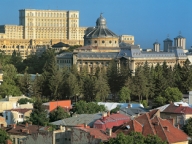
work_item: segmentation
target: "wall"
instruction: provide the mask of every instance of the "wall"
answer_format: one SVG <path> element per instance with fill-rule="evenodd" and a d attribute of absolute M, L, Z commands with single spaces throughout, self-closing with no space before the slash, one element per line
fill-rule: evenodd
<path fill-rule="evenodd" d="M 182 142 L 170 143 L 173 144 L 188 144 L 188 141 L 184 141 Z"/>
<path fill-rule="evenodd" d="M 78 129 L 74 129 L 76 128 L 72 129 L 71 134 L 72 132 L 71 143 L 74 144 L 98 144 L 102 141 L 101 140 L 96 138 L 88 133 L 82 130 Z"/>
<path fill-rule="evenodd" d="M 53 144 L 53 141 L 52 132 L 48 132 L 44 133 L 38 133 L 30 135 L 27 137 L 23 139 L 23 143 L 21 144 Z"/>

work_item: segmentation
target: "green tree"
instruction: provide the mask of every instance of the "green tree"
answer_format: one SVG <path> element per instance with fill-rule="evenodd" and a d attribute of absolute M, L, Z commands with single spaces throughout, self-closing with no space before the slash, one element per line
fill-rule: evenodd
<path fill-rule="evenodd" d="M 144 142 L 146 144 L 166 144 L 168 143 L 164 141 L 163 142 L 161 138 L 156 135 L 149 135 L 145 137 Z"/>
<path fill-rule="evenodd" d="M 129 101 L 130 103 L 130 93 L 131 93 L 130 89 L 129 89 L 126 87 L 122 87 L 119 93 L 120 102 L 125 102 Z"/>
<path fill-rule="evenodd" d="M 92 102 L 88 102 L 88 103 L 84 101 L 81 100 L 79 101 L 76 103 L 75 102 L 75 106 L 73 110 L 75 110 L 72 112 L 79 114 L 92 114 L 105 111 L 106 110 L 104 106 L 103 105 L 99 105 L 96 103 Z"/>
<path fill-rule="evenodd" d="M 108 96 L 110 91 L 107 81 L 101 76 L 100 75 L 95 84 L 95 88 L 93 89 L 95 89 L 96 99 L 97 101 L 101 101 L 99 100 L 104 101 L 105 101 Z"/>
<path fill-rule="evenodd" d="M 43 81 L 43 77 L 37 74 L 36 75 L 34 82 L 33 80 L 32 87 L 32 96 L 39 98 L 41 97 L 42 93 Z"/>
<path fill-rule="evenodd" d="M 27 102 L 32 103 L 34 103 L 34 100 L 32 99 L 26 98 L 22 98 L 17 101 L 19 104 L 27 104 Z"/>
<path fill-rule="evenodd" d="M 77 78 L 76 77 L 74 74 L 70 73 L 66 81 L 66 85 L 67 89 L 66 88 L 67 92 L 67 96 L 71 98 L 75 97 L 75 98 L 77 102 L 77 96 L 78 96 L 80 91 Z"/>
<path fill-rule="evenodd" d="M 47 112 L 42 104 L 42 101 L 39 99 L 37 99 L 34 103 L 34 107 L 32 112 L 29 118 L 29 122 L 30 120 L 33 124 L 42 126 L 46 126 L 49 122 L 49 120 Z"/>
<path fill-rule="evenodd" d="M 163 91 L 162 96 L 166 98 L 166 103 L 170 103 L 168 102 L 172 101 L 174 102 L 182 100 L 182 95 L 181 91 L 177 88 L 173 88 L 170 87 L 166 88 L 164 92 Z"/>
<path fill-rule="evenodd" d="M 119 84 L 119 71 L 117 66 L 117 62 L 116 64 L 115 60 L 112 60 L 109 64 L 109 65 L 107 69 L 107 74 L 108 82 L 111 93 L 115 96 L 116 96 L 118 92 L 119 92 L 121 88 L 121 84 Z"/>
<path fill-rule="evenodd" d="M 45 54 L 47 56 L 44 56 L 50 58 L 48 59 L 47 60 L 43 69 L 42 78 L 43 78 L 42 89 L 42 95 L 45 96 L 49 97 L 50 101 L 53 97 L 53 95 L 55 91 L 51 91 L 56 87 L 58 86 L 55 86 L 59 84 L 55 83 L 55 79 L 57 76 L 58 67 L 57 67 L 55 54 L 53 50 L 49 49 L 48 49 Z"/>
<path fill-rule="evenodd" d="M 21 57 L 19 52 L 17 52 L 14 50 L 13 52 L 10 60 L 11 64 L 13 64 L 16 68 L 18 72 L 22 72 L 23 68 L 22 57 Z"/>
<path fill-rule="evenodd" d="M 30 96 L 31 94 L 31 85 L 32 81 L 31 83 L 31 77 L 28 73 L 24 73 L 24 75 L 18 76 L 18 85 L 20 89 L 21 92 L 25 95 Z"/>
<path fill-rule="evenodd" d="M 6 140 L 10 140 L 10 136 L 8 134 L 4 129 L 0 128 L 0 144 L 6 144 Z"/>
<path fill-rule="evenodd" d="M 155 88 L 154 92 L 156 97 L 169 86 L 167 84 L 166 82 L 166 79 L 163 75 L 163 70 L 162 65 L 161 67 L 159 63 L 158 63 L 155 68 L 154 71 L 154 82 L 155 86 L 154 90 Z"/>
<path fill-rule="evenodd" d="M 136 70 L 135 75 L 133 78 L 133 84 L 131 88 L 131 91 L 133 95 L 138 96 L 139 102 L 142 102 L 143 98 L 143 97 L 146 93 L 147 89 L 146 87 L 147 85 L 147 81 L 145 75 L 144 77 L 143 69 L 142 67 L 138 67 Z"/>
<path fill-rule="evenodd" d="M 154 95 L 154 90 L 155 84 L 154 86 L 153 71 L 153 67 L 150 68 L 147 62 L 148 61 L 146 61 L 143 67 L 143 71 L 144 75 L 146 78 L 146 89 L 144 95 L 146 99 L 147 104 L 148 102 L 148 98 L 150 97 L 151 99 Z"/>
<path fill-rule="evenodd" d="M 83 91 L 84 99 L 88 102 L 94 101 L 95 99 L 95 91 L 94 86 L 95 88 L 96 77 L 95 76 L 91 76 L 87 75 L 89 76 L 84 77 L 83 82 Z"/>
<path fill-rule="evenodd" d="M 18 88 L 16 84 L 17 78 L 17 71 L 15 67 L 13 66 L 15 65 L 9 64 L 5 65 L 3 67 L 3 80 L 4 80 L 2 85 L 0 85 L 0 95 L 1 97 L 5 97 L 6 95 L 19 96 L 21 95 L 21 90 L 20 92 L 19 86 Z"/>
<path fill-rule="evenodd" d="M 156 135 L 149 135 L 145 137 L 140 133 L 138 132 L 132 132 L 128 135 L 124 135 L 123 133 L 119 133 L 116 138 L 111 139 L 107 142 L 105 143 L 108 144 L 167 144 L 167 142 L 162 141 L 161 138 L 160 138 Z"/>
<path fill-rule="evenodd" d="M 70 117 L 70 115 L 66 112 L 65 111 L 63 108 L 58 106 L 57 108 L 49 113 L 49 121 L 52 122 L 66 118 Z"/>
<path fill-rule="evenodd" d="M 180 85 L 180 89 L 182 92 L 183 93 L 187 94 L 190 89 L 191 91 L 192 87 L 192 68 L 190 64 L 190 61 L 187 59 L 184 64 L 180 71 L 181 82 Z"/>
<path fill-rule="evenodd" d="M 188 122 L 182 127 L 184 128 L 182 128 L 187 135 L 191 137 L 192 137 L 192 118 L 190 118 L 186 121 Z"/>
<path fill-rule="evenodd" d="M 154 100 L 154 101 L 156 104 L 156 106 L 162 106 L 166 104 L 167 99 L 166 98 L 161 96 L 157 96 Z"/>

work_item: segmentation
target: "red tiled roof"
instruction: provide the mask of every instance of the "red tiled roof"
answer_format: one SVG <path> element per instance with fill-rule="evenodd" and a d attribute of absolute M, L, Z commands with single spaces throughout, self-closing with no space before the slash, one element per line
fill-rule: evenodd
<path fill-rule="evenodd" d="M 96 120 L 94 124 L 94 128 L 98 128 L 98 125 L 102 126 L 98 129 L 102 129 L 111 128 L 114 126 L 118 126 L 126 122 L 130 121 L 130 117 L 129 117 L 126 115 L 118 113 L 119 114 L 112 114 L 105 117 L 103 117 L 100 119 Z"/>
<path fill-rule="evenodd" d="M 80 127 L 76 127 L 76 128 L 84 131 L 88 133 L 98 139 L 100 139 L 104 141 L 106 141 L 110 139 L 111 138 L 115 138 L 116 136 L 115 132 L 114 134 L 113 132 L 111 136 L 110 136 L 106 134 L 107 133 L 103 131 L 95 128 L 90 128 Z"/>
<path fill-rule="evenodd" d="M 7 130 L 7 133 L 15 135 L 26 135 L 36 133 L 40 130 L 38 129 L 42 127 L 40 126 L 34 125 L 30 125 L 20 124 L 18 125 L 14 124 L 12 125 L 8 127 L 7 126 L 6 132 Z"/>
<path fill-rule="evenodd" d="M 173 104 L 171 104 L 162 112 L 167 113 L 177 113 L 188 114 L 192 114 L 192 108 L 184 106 L 179 105 L 181 106 L 176 106 Z"/>
<path fill-rule="evenodd" d="M 23 114 L 30 110 L 31 110 L 33 109 L 28 109 L 24 108 L 22 109 L 18 108 L 20 109 L 16 108 L 18 109 L 11 109 L 11 111 L 16 111 Z"/>
<path fill-rule="evenodd" d="M 131 131 L 140 132 L 145 136 L 150 135 L 148 134 L 158 135 L 161 139 L 170 143 L 174 143 L 179 142 L 188 141 L 188 137 L 184 132 L 177 128 L 173 126 L 171 122 L 168 120 L 166 120 L 162 119 L 156 115 L 155 116 L 155 111 L 150 111 L 152 112 L 146 113 L 125 124 L 115 129 L 114 130 L 115 133 L 119 133 L 122 132 L 126 134 L 129 134 Z M 129 125 L 129 129 L 127 129 L 126 125 Z M 152 113 L 153 113 L 153 117 L 150 117 Z M 142 129 L 141 127 L 140 125 L 142 125 Z"/>

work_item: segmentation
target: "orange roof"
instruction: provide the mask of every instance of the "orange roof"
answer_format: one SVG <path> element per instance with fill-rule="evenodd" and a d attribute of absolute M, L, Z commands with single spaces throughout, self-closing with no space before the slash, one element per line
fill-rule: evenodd
<path fill-rule="evenodd" d="M 113 129 L 114 132 L 117 133 L 124 132 L 122 133 L 127 134 L 131 132 L 131 131 L 140 132 L 145 136 L 150 135 L 148 134 L 158 135 L 161 139 L 170 143 L 174 143 L 179 142 L 188 141 L 188 137 L 184 132 L 172 125 L 172 124 L 169 120 L 163 119 L 162 119 L 156 115 L 155 116 L 155 111 L 150 111 L 152 112 L 146 113 L 144 114 L 127 123 Z M 141 127 L 142 125 L 142 129 Z"/>
<path fill-rule="evenodd" d="M 49 102 L 49 111 L 51 111 L 58 107 L 59 106 L 63 108 L 67 108 L 71 109 L 71 100 L 63 100 L 61 101 L 53 101 Z"/>

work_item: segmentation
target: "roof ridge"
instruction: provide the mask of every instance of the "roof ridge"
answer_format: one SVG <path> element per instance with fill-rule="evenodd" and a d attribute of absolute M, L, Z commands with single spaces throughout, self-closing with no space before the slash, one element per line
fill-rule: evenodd
<path fill-rule="evenodd" d="M 150 116 L 149 118 L 149 113 L 146 113 L 148 122 L 149 122 L 150 127 L 151 127 L 154 134 L 156 134 L 156 133 L 153 126 L 152 127 Z"/>
<path fill-rule="evenodd" d="M 168 143 L 169 141 L 169 140 L 167 136 L 163 127 L 162 126 L 160 119 L 163 120 L 162 118 L 157 117 L 158 120 L 161 128 L 162 128 L 164 134 L 167 140 Z M 165 119 L 165 121 L 166 121 L 166 120 Z"/>

